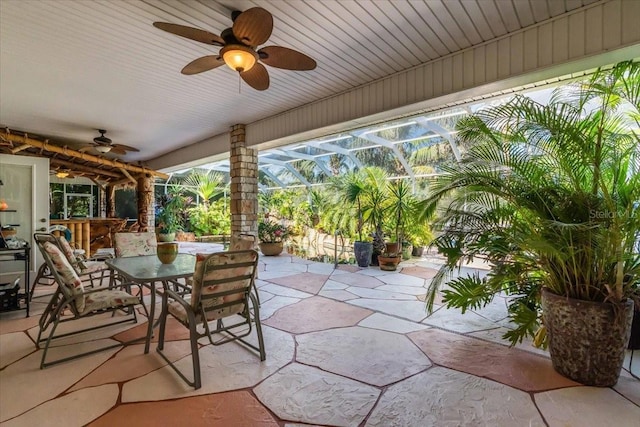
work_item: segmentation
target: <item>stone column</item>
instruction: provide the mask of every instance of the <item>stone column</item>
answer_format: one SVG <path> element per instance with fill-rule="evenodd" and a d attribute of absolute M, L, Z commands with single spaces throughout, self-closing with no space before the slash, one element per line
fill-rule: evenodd
<path fill-rule="evenodd" d="M 230 155 L 231 199 L 230 207 L 231 213 L 231 235 L 248 234 L 255 236 L 257 241 L 258 197 L 258 165 L 257 150 L 246 148 L 245 135 L 245 125 L 238 124 L 231 127 Z"/>
<path fill-rule="evenodd" d="M 138 223 L 140 227 L 139 231 L 153 231 L 155 219 L 154 204 L 154 193 L 153 189 L 154 182 L 154 178 L 149 175 L 139 176 L 137 180 L 137 193 L 138 215 Z"/>

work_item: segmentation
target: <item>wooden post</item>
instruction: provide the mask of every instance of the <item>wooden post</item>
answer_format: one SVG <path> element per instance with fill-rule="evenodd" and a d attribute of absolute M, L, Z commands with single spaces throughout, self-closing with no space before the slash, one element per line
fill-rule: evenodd
<path fill-rule="evenodd" d="M 106 203 L 106 218 L 113 218 L 116 216 L 115 203 L 115 186 L 111 185 L 107 185 L 105 193 Z"/>
<path fill-rule="evenodd" d="M 138 214 L 138 223 L 140 226 L 140 231 L 148 231 L 153 230 L 154 226 L 155 218 L 153 206 L 154 202 L 154 195 L 153 188 L 154 180 L 153 176 L 147 174 L 143 176 L 138 177 L 137 182 L 137 192 Z"/>

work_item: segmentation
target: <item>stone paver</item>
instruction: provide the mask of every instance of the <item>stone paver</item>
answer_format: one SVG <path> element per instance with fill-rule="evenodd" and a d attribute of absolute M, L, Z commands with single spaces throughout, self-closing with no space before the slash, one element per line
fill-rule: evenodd
<path fill-rule="evenodd" d="M 437 272 L 437 269 L 415 265 L 417 266 L 407 267 L 402 270 L 402 273 L 408 275 L 418 277 L 424 279 L 429 279 L 434 278 Z"/>
<path fill-rule="evenodd" d="M 274 284 L 267 284 L 260 287 L 260 292 L 268 292 L 274 295 L 284 296 L 288 297 L 297 298 L 301 299 L 310 297 L 314 294 L 300 291 L 287 286 L 283 286 Z M 292 277 L 297 277 L 295 276 L 289 276 Z"/>
<path fill-rule="evenodd" d="M 355 307 L 343 302 L 336 301 L 321 297 L 316 296 L 301 301 L 295 304 L 282 308 L 263 323 L 292 333 L 302 333 L 322 330 L 332 328 L 350 326 L 356 325 L 360 321 L 373 313 L 369 310 Z M 290 321 L 295 318 L 295 322 Z"/>
<path fill-rule="evenodd" d="M 322 290 L 317 294 L 320 296 L 340 301 L 346 301 L 358 298 L 357 296 L 347 291 L 343 290 Z"/>
<path fill-rule="evenodd" d="M 8 365 L 37 350 L 33 342 L 25 332 L 14 332 L 1 335 L 0 336 L 0 369 L 1 369 Z"/>
<path fill-rule="evenodd" d="M 391 332 L 402 333 L 402 334 L 430 328 L 429 326 L 420 323 L 412 322 L 383 314 L 379 313 L 375 313 L 361 321 L 358 325 L 375 329 L 385 330 Z"/>
<path fill-rule="evenodd" d="M 365 288 L 354 286 L 349 286 L 346 290 L 351 293 L 363 298 L 373 298 L 389 300 L 411 300 L 415 301 L 415 297 L 411 295 L 404 293 L 381 290 L 379 288 L 373 289 Z"/>
<path fill-rule="evenodd" d="M 512 324 L 505 318 L 507 297 L 501 294 L 487 307 L 465 316 L 443 307 L 440 294 L 436 299 L 435 314 L 427 320 L 424 299 L 431 278 L 442 261 L 432 254 L 402 262 L 396 272 L 385 272 L 376 267 L 360 268 L 355 266 L 324 264 L 285 255 L 259 258 L 258 278 L 267 360 L 262 363 L 256 353 L 235 342 L 213 347 L 206 338 L 198 339 L 204 387 L 195 391 L 184 383 L 154 351 L 144 355 L 142 341 L 39 370 L 41 351 L 37 351 L 28 334 L 35 338 L 37 322 L 49 298 L 35 298 L 29 319 L 23 312 L 0 312 L 0 424 L 5 425 L 187 425 L 292 427 L 366 424 L 388 426 L 471 425 L 501 426 L 540 425 L 542 414 L 550 426 L 629 425 L 639 419 L 640 381 L 629 374 L 640 375 L 638 352 L 632 363 L 628 351 L 620 379 L 614 388 L 590 389 L 563 378 L 553 370 L 547 353 L 530 347 L 529 341 L 509 349 L 501 336 Z M 131 323 L 61 339 L 50 352 L 54 358 L 146 335 L 147 320 L 143 314 L 138 325 Z M 170 318 L 165 350 L 189 377 L 192 371 L 187 329 Z M 93 317 L 63 325 L 62 330 L 93 325 L 109 315 Z M 187 244 L 189 251 L 208 253 L 222 249 L 209 244 Z M 479 262 L 462 272 L 487 274 L 486 265 Z M 72 405 L 81 405 L 77 418 L 68 418 Z M 36 295 L 51 292 L 51 288 L 40 287 Z M 247 338 L 255 344 L 255 331 Z"/>
<path fill-rule="evenodd" d="M 103 384 L 123 382 L 145 375 L 166 365 L 164 359 L 152 348 L 149 354 L 144 354 L 144 344 L 137 344 L 122 348 L 116 355 L 73 386 L 71 390 L 78 390 L 86 387 L 90 387 Z M 190 353 L 190 344 L 188 340 L 183 341 L 171 341 L 165 343 L 165 354 L 170 360 L 174 361 L 184 357 Z"/>
<path fill-rule="evenodd" d="M 349 285 L 342 283 L 329 279 L 325 283 L 322 289 L 323 290 L 343 290 L 349 287 Z"/>
<path fill-rule="evenodd" d="M 122 420 L 127 420 L 126 425 L 135 426 L 178 426 L 209 427 L 277 427 L 278 424 L 271 414 L 247 391 L 237 391 L 203 396 L 198 396 L 164 402 L 160 405 L 146 402 L 122 405 L 91 424 L 91 427 L 109 427 L 122 424 Z"/>
<path fill-rule="evenodd" d="M 501 426 L 505 427 L 520 426 L 537 426 L 541 427 L 545 425 L 528 394 L 502 384 L 463 373 L 443 368 L 434 367 L 426 372 L 414 376 L 389 387 L 385 392 L 366 423 L 367 427 L 441 426 Z"/>
<path fill-rule="evenodd" d="M 568 388 L 539 393 L 534 396 L 535 401 L 550 427 L 557 427 L 571 425 L 583 427 L 597 427 L 611 425 L 618 427 L 637 427 L 640 423 L 640 407 L 635 405 L 609 388 L 583 387 Z"/>
<path fill-rule="evenodd" d="M 402 379 L 419 372 L 431 366 L 429 359 L 404 336 L 394 333 L 360 327 L 349 327 L 305 334 L 296 336 L 297 345 L 297 362 L 319 367 L 323 370 L 339 374 L 369 384 L 377 386 L 384 386 Z"/>
<path fill-rule="evenodd" d="M 468 335 L 507 346 L 511 346 L 510 340 L 503 338 L 503 336 L 509 329 L 502 327 L 486 330 L 469 333 Z M 541 348 L 534 347 L 532 339 L 524 339 L 523 342 L 517 344 L 513 347 L 515 348 L 537 354 L 545 357 L 549 357 L 549 351 Z"/>
<path fill-rule="evenodd" d="M 378 277 L 384 284 L 391 285 L 405 286 L 418 287 L 423 287 L 425 283 L 425 280 L 421 278 L 397 273 L 393 273 Z"/>
<path fill-rule="evenodd" d="M 623 372 L 617 384 L 613 388 L 619 393 L 640 407 L 640 381 L 637 379 L 627 375 Z"/>
<path fill-rule="evenodd" d="M 275 297 L 264 302 L 261 301 L 260 310 L 260 318 L 264 320 L 270 317 L 279 310 L 287 306 L 292 305 L 300 301 L 300 299 L 291 297 L 279 296 L 275 296 Z"/>
<path fill-rule="evenodd" d="M 409 337 L 425 352 L 433 363 L 494 380 L 525 391 L 538 391 L 547 390 L 578 385 L 579 384 L 562 376 L 553 369 L 550 360 L 521 350 L 508 348 L 500 345 L 473 338 L 433 329 L 409 333 Z"/>
<path fill-rule="evenodd" d="M 294 343 L 292 335 L 267 327 L 263 327 L 263 332 L 267 357 L 265 361 L 260 361 L 258 354 L 236 342 L 229 343 L 216 347 L 209 345 L 201 348 L 199 352 L 202 378 L 202 388 L 195 390 L 189 386 L 168 366 L 152 372 L 142 377 L 127 382 L 122 388 L 122 402 L 133 402 L 153 400 L 163 400 L 235 390 L 254 386 L 293 360 L 294 350 Z M 192 380 L 193 371 L 191 354 L 177 361 L 176 366 Z M 252 336 L 255 343 L 255 331 Z"/>
<path fill-rule="evenodd" d="M 48 367 L 43 370 L 39 370 L 42 349 L 8 366 L 1 371 L 0 390 L 0 422 L 14 417 L 48 400 L 57 396 L 103 363 L 115 353 L 118 349 L 111 349 L 77 359 L 70 363 L 62 363 Z M 111 340 L 100 340 L 87 343 L 51 348 L 46 356 L 49 361 L 55 360 L 106 346 L 117 342 Z"/>
<path fill-rule="evenodd" d="M 468 311 L 463 314 L 458 310 L 453 309 L 445 310 L 440 309 L 436 311 L 427 317 L 422 323 L 429 325 L 456 332 L 465 333 L 496 328 L 495 323 L 472 312 Z"/>
<path fill-rule="evenodd" d="M 62 426 L 85 425 L 102 415 L 109 410 L 116 404 L 120 390 L 116 384 L 110 384 L 97 387 L 87 388 L 66 394 L 43 404 L 3 424 L 4 427 L 32 426 Z"/>
<path fill-rule="evenodd" d="M 331 274 L 331 280 L 351 286 L 356 286 L 364 288 L 375 288 L 384 284 L 379 277 L 373 277 L 367 276 L 360 274 Z"/>
<path fill-rule="evenodd" d="M 376 388 L 336 375 L 311 367 L 296 364 L 292 364 L 277 372 L 254 389 L 255 394 L 261 402 L 282 419 L 322 425 L 345 426 L 357 426 L 362 422 L 373 406 L 380 392 Z M 339 408 L 339 410 L 328 410 L 328 408 Z"/>
<path fill-rule="evenodd" d="M 317 294 L 327 280 L 329 276 L 318 274 L 304 272 L 306 273 L 272 279 L 271 282 L 277 284 L 298 290 L 306 293 Z"/>
<path fill-rule="evenodd" d="M 349 301 L 346 303 L 366 308 L 405 319 L 418 322 L 424 320 L 427 316 L 424 303 L 419 301 L 395 301 L 362 298 Z"/>

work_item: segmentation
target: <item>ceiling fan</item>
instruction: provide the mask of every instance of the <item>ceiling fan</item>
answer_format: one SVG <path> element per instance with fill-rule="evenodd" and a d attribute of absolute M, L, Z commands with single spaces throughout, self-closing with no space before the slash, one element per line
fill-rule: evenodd
<path fill-rule="evenodd" d="M 58 168 L 53 168 L 50 170 L 50 174 L 62 179 L 67 178 L 74 178 L 78 176 L 82 176 L 75 173 L 69 169 L 68 169 L 57 167 Z"/>
<path fill-rule="evenodd" d="M 306 71 L 315 69 L 317 62 L 305 54 L 289 48 L 277 46 L 267 46 L 257 50 L 257 46 L 266 42 L 272 33 L 273 25 L 273 18 L 270 12 L 260 7 L 254 7 L 243 12 L 237 11 L 232 12 L 233 26 L 222 31 L 220 36 L 204 30 L 181 25 L 162 22 L 153 22 L 155 27 L 173 34 L 203 43 L 222 47 L 217 55 L 210 55 L 199 58 L 186 65 L 181 72 L 186 75 L 192 75 L 213 69 L 225 64 L 235 71 L 239 72 L 240 76 L 248 85 L 257 90 L 266 90 L 269 86 L 269 76 L 267 70 L 260 62 L 273 67 L 289 70 Z"/>
<path fill-rule="evenodd" d="M 113 144 L 111 139 L 104 136 L 106 130 L 99 129 L 98 131 L 101 135 L 99 137 L 95 137 L 90 145 L 80 148 L 79 152 L 80 151 L 84 152 L 93 149 L 99 153 L 104 154 L 109 152 L 120 155 L 125 155 L 127 151 L 140 152 L 137 148 L 121 144 Z"/>

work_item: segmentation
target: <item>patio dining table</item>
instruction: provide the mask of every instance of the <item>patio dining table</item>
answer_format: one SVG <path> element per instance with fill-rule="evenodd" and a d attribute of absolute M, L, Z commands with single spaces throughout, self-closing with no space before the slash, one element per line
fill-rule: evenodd
<path fill-rule="evenodd" d="M 106 264 L 120 274 L 128 281 L 136 283 L 149 288 L 151 297 L 148 325 L 144 352 L 148 353 L 153 332 L 155 311 L 156 287 L 157 282 L 162 283 L 163 289 L 167 289 L 169 282 L 193 276 L 195 267 L 196 257 L 191 254 L 178 254 L 174 262 L 170 264 L 162 264 L 156 255 L 113 258 L 105 260 Z"/>

